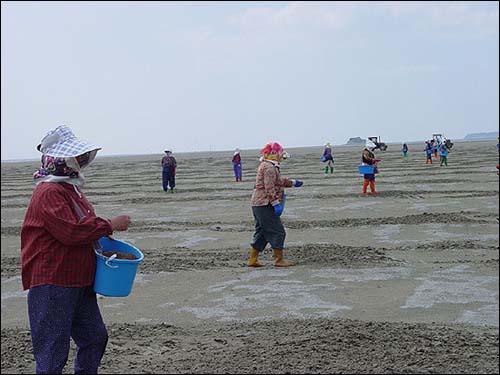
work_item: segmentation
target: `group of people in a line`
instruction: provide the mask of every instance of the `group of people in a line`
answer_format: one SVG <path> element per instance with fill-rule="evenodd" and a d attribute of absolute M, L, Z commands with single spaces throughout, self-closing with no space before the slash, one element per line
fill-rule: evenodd
<path fill-rule="evenodd" d="M 376 145 L 372 141 L 367 141 L 361 156 L 361 165 L 373 165 L 373 173 L 363 173 L 364 178 L 362 190 L 362 194 L 367 194 L 368 186 L 370 189 L 370 194 L 379 194 L 375 189 L 375 176 L 378 172 L 378 163 L 380 159 L 376 158 L 373 152 Z M 166 155 L 162 159 L 161 163 L 163 172 L 162 171 L 163 190 L 174 193 L 176 169 L 177 164 L 170 149 L 165 150 Z M 449 150 L 444 142 L 440 143 L 428 139 L 425 143 L 426 147 L 425 149 L 427 157 L 426 164 L 432 164 L 432 157 L 440 157 L 440 165 L 448 166 L 448 156 Z M 324 147 L 321 160 L 324 164 L 323 170 L 325 178 L 329 173 L 333 174 L 334 170 L 334 161 L 331 143 L 327 142 Z M 237 182 L 242 182 L 242 161 L 240 149 L 236 148 L 232 157 L 232 163 L 235 180 Z M 407 158 L 409 149 L 407 144 L 403 143 L 401 150 L 404 158 Z"/>

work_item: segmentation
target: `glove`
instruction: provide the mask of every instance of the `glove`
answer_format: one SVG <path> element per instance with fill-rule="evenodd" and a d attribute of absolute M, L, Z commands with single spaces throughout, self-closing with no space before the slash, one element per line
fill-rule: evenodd
<path fill-rule="evenodd" d="M 277 204 L 273 206 L 275 215 L 277 216 L 281 216 L 281 215 L 283 211 L 283 207 L 282 205 L 278 203 L 279 204 Z"/>
<path fill-rule="evenodd" d="M 293 186 L 296 187 L 301 187 L 303 184 L 303 182 L 299 180 L 295 180 L 295 182 Z"/>

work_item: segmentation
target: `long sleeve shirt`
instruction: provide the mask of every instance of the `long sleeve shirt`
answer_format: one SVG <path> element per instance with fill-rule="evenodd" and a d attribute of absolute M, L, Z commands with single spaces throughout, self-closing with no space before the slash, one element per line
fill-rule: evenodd
<path fill-rule="evenodd" d="M 24 290 L 40 285 L 50 284 L 67 287 L 82 287 L 92 285 L 95 277 L 96 259 L 93 242 L 102 237 L 113 233 L 110 221 L 96 216 L 93 207 L 82 193 L 78 194 L 73 185 L 65 183 L 57 183 L 45 182 L 37 185 L 34 191 L 24 219 L 21 231 L 21 254 L 22 282 Z"/>
<path fill-rule="evenodd" d="M 171 156 L 164 156 L 161 161 L 162 168 L 175 169 L 177 165 L 175 157 Z"/>
<path fill-rule="evenodd" d="M 278 167 L 271 162 L 267 161 L 262 161 L 257 170 L 256 181 L 251 201 L 251 206 L 265 206 L 270 203 L 274 205 L 282 202 L 284 193 L 284 187 L 293 187 L 293 181 L 290 179 L 282 178 Z"/>
<path fill-rule="evenodd" d="M 241 164 L 241 158 L 240 154 L 237 154 L 233 156 L 232 161 L 233 165 L 236 165 Z"/>
<path fill-rule="evenodd" d="M 325 147 L 322 157 L 323 155 L 325 158 L 325 160 L 333 160 L 332 149 L 328 147 Z"/>
<path fill-rule="evenodd" d="M 362 163 L 368 164 L 369 165 L 373 165 L 374 163 L 375 156 L 374 153 L 366 149 L 364 149 L 362 155 Z"/>

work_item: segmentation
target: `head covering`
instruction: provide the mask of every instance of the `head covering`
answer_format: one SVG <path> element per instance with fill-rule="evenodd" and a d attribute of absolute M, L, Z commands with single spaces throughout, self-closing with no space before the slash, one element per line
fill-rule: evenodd
<path fill-rule="evenodd" d="M 330 142 L 327 142 L 325 145 L 325 147 L 330 148 L 331 148 Z"/>
<path fill-rule="evenodd" d="M 260 154 L 263 155 L 263 159 L 278 162 L 283 158 L 284 158 L 288 157 L 288 153 L 286 153 L 282 146 L 277 142 L 269 142 L 260 150 Z"/>
<path fill-rule="evenodd" d="M 376 147 L 376 146 L 374 142 L 368 139 L 367 138 L 365 145 L 366 148 L 370 150 L 371 150 Z"/>
<path fill-rule="evenodd" d="M 97 153 L 101 148 L 90 143 L 77 138 L 69 127 L 65 125 L 61 125 L 50 131 L 43 137 L 36 149 L 43 153 L 41 160 L 43 166 L 35 172 L 33 176 L 35 184 L 42 182 L 66 182 L 78 186 L 84 186 L 85 179 L 81 170 L 93 161 Z"/>
<path fill-rule="evenodd" d="M 78 186 L 84 186 L 85 180 L 83 174 L 67 165 L 65 158 L 58 158 L 44 154 L 41 159 L 42 165 L 33 175 L 34 183 L 38 184 L 42 182 L 66 182 Z M 74 159 L 73 157 L 68 159 Z"/>
<path fill-rule="evenodd" d="M 234 153 L 233 156 L 238 155 L 236 154 L 240 154 L 240 149 L 238 148 L 236 148 Z"/>
<path fill-rule="evenodd" d="M 95 150 L 99 150 L 102 148 L 95 145 L 77 138 L 69 127 L 65 125 L 61 125 L 48 132 L 41 141 L 37 148 L 42 154 L 52 156 L 58 158 L 75 157 Z"/>

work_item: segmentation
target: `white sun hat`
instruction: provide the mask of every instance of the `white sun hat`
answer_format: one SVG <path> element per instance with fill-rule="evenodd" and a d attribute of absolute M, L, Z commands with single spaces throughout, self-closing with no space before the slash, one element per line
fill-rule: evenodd
<path fill-rule="evenodd" d="M 366 139 L 365 147 L 371 149 L 376 147 L 376 144 L 372 141 L 368 139 L 367 141 Z"/>
<path fill-rule="evenodd" d="M 50 131 L 46 134 L 36 149 L 46 155 L 63 158 L 79 156 L 87 152 L 100 150 L 100 147 L 88 142 L 78 139 L 67 125 L 61 125 Z"/>

